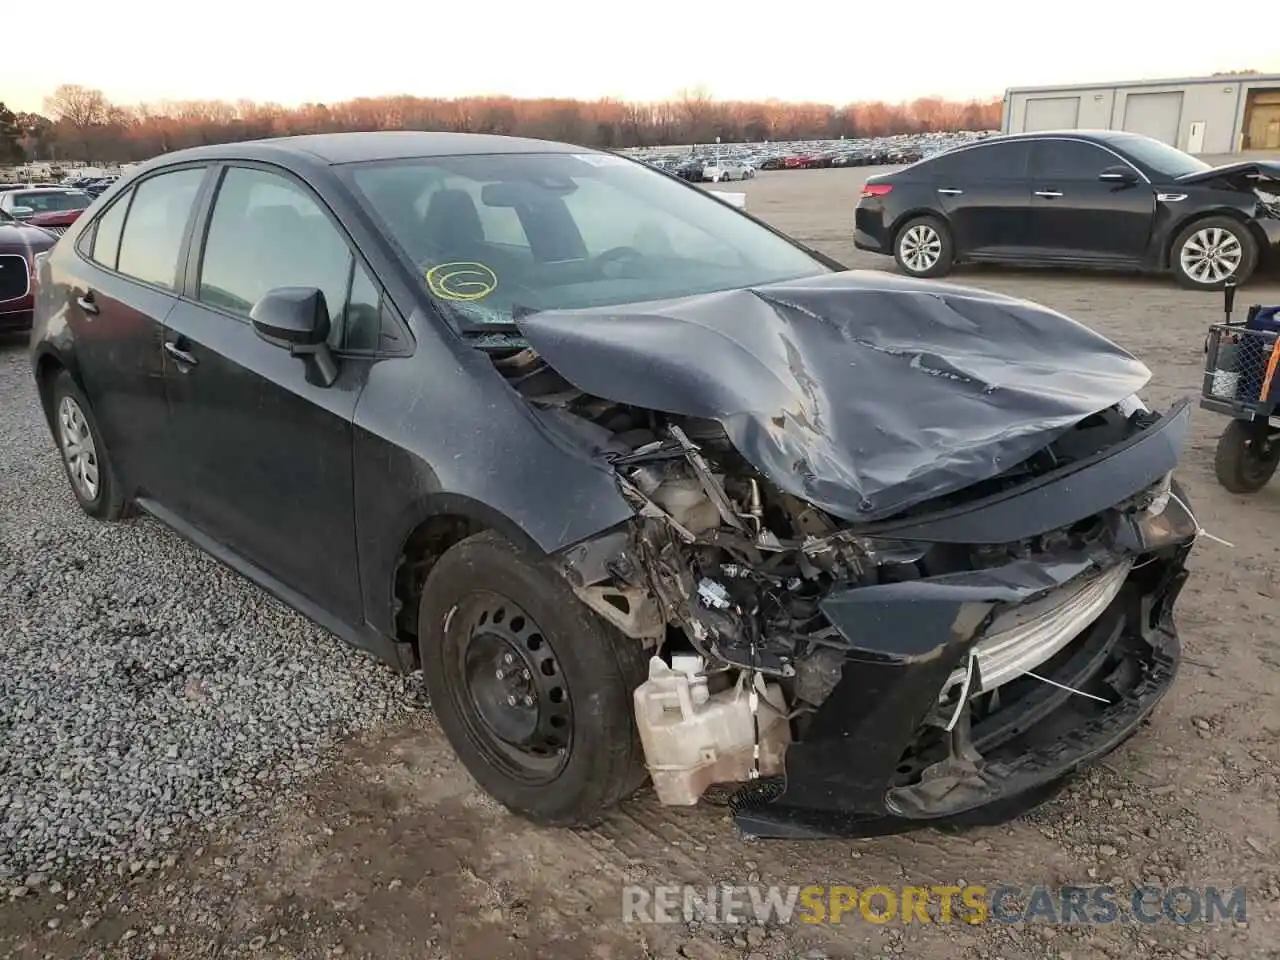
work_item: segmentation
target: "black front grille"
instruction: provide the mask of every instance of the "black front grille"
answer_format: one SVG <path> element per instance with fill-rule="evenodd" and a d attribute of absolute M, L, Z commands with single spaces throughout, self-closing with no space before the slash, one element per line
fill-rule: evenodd
<path fill-rule="evenodd" d="M 63 235 L 67 231 L 68 227 L 66 226 L 43 226 L 42 229 L 52 234 L 59 236 Z"/>
<path fill-rule="evenodd" d="M 16 254 L 0 254 L 0 301 L 4 301 L 23 297 L 29 291 L 29 268 L 26 260 L 23 256 Z"/>

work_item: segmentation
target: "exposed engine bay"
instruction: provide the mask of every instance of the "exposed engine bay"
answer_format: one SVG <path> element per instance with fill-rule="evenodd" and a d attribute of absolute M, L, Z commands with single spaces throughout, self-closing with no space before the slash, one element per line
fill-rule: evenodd
<path fill-rule="evenodd" d="M 615 519 L 554 550 L 553 561 L 579 600 L 650 654 L 648 677 L 633 688 L 633 713 L 650 776 L 663 804 L 694 804 L 712 784 L 736 784 L 731 801 L 740 830 L 760 836 L 871 835 L 928 822 L 1007 818 L 1040 801 L 1073 770 L 1132 736 L 1172 684 L 1180 654 L 1172 611 L 1199 528 L 1172 477 L 1188 429 L 1189 403 L 1153 414 L 1136 399 L 1151 373 L 1139 360 L 1093 331 L 1045 307 L 990 292 L 852 271 L 655 302 L 524 313 L 481 346 L 550 443 L 608 477 Z"/>
<path fill-rule="evenodd" d="M 1015 564 L 1069 558 L 1079 566 L 1066 585 L 1041 585 L 1037 605 L 983 608 L 989 634 L 948 677 L 922 724 L 925 741 L 969 730 L 968 706 L 979 712 L 998 702 L 1000 687 L 1063 650 L 1115 600 L 1134 561 L 1117 548 L 1114 525 L 1103 514 L 1017 542 L 975 545 L 911 541 L 875 535 L 871 525 L 852 525 L 780 489 L 742 458 L 718 422 L 642 409 L 593 396 L 574 387 L 528 347 L 489 351 L 496 366 L 556 433 L 587 446 L 614 470 L 617 483 L 637 513 L 632 525 L 568 551 L 563 569 L 578 596 L 602 617 L 658 655 L 649 685 L 671 682 L 681 671 L 705 704 L 719 690 L 752 714 L 750 763 L 727 759 L 735 744 L 700 742 L 705 770 L 663 790 L 672 764 L 648 757 L 663 801 L 691 804 L 709 783 L 780 775 L 787 743 L 804 729 L 841 680 L 850 642 L 822 611 L 823 601 L 839 591 L 975 573 Z M 930 514 L 1008 490 L 1120 444 L 1160 417 L 1118 405 L 1086 418 L 1041 451 L 989 480 L 903 512 L 903 518 Z M 1113 514 L 1163 510 L 1170 497 L 1169 476 L 1114 508 Z M 684 690 L 670 702 L 683 701 L 690 736 L 707 737 Z M 646 734 L 644 696 L 636 694 L 642 736 Z M 685 766 L 699 767 L 697 750 Z"/>

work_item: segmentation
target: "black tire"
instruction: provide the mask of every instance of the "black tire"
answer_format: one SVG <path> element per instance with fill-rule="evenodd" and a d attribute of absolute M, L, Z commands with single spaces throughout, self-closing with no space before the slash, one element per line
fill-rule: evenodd
<path fill-rule="evenodd" d="M 1230 217 L 1216 216 L 1199 219 L 1186 226 L 1176 237 L 1170 249 L 1170 265 L 1179 284 L 1186 288 L 1205 291 L 1222 290 L 1227 277 L 1233 277 L 1238 284 L 1243 284 L 1249 279 L 1257 265 L 1258 255 L 1257 243 L 1245 225 Z M 1182 253 L 1185 245 L 1204 231 L 1223 230 L 1232 237 L 1240 249 L 1240 259 L 1234 271 L 1226 276 L 1209 282 L 1203 282 L 1188 273 L 1182 262 Z"/>
<path fill-rule="evenodd" d="M 1266 421 L 1252 422 L 1241 420 L 1232 420 L 1222 435 L 1215 451 L 1215 474 L 1220 484 L 1230 492 L 1238 494 L 1251 494 L 1260 490 L 1271 480 L 1280 462 L 1280 443 L 1268 441 L 1269 427 Z"/>
<path fill-rule="evenodd" d="M 951 271 L 954 259 L 953 241 L 947 224 L 939 218 L 927 214 L 910 219 L 902 225 L 895 236 L 893 249 L 894 257 L 900 271 L 909 276 L 920 278 L 932 278 L 944 276 Z M 921 267 L 920 262 L 914 258 L 908 248 L 921 246 L 916 240 L 923 241 L 926 248 L 934 257 L 927 266 Z M 921 231 L 932 231 L 933 240 L 928 240 L 928 232 L 921 235 Z"/>
<path fill-rule="evenodd" d="M 50 387 L 53 434 L 71 490 L 84 512 L 95 519 L 113 521 L 128 517 L 130 508 L 114 470 L 110 456 L 88 400 L 68 371 L 63 369 L 55 376 Z M 96 489 L 91 492 L 77 475 L 78 471 L 73 465 L 66 440 L 68 430 L 86 435 L 92 442 L 91 461 L 96 468 Z M 79 412 L 80 420 L 75 421 L 74 410 Z M 71 414 L 64 424 L 64 414 Z M 88 450 L 82 445 L 80 450 Z"/>
<path fill-rule="evenodd" d="M 633 690 L 646 679 L 648 656 L 640 643 L 624 636 L 588 609 L 546 560 L 517 547 L 494 532 L 481 532 L 455 545 L 440 558 L 426 579 L 419 609 L 419 643 L 425 683 L 439 722 L 460 760 L 484 790 L 513 811 L 543 825 L 583 826 L 595 823 L 606 810 L 635 791 L 646 780 L 643 753 L 634 721 Z M 499 735 L 498 726 L 510 733 L 527 721 L 551 735 L 528 734 L 533 746 L 516 747 Z M 532 697 L 534 707 L 521 709 L 528 700 L 509 701 L 523 692 Z"/>

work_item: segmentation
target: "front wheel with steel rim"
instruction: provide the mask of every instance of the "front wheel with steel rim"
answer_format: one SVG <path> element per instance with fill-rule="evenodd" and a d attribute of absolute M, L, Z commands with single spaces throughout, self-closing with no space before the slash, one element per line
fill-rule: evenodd
<path fill-rule="evenodd" d="M 943 276 L 951 270 L 954 255 L 951 234 L 945 223 L 935 217 L 923 216 L 908 221 L 898 231 L 894 247 L 895 260 L 902 271 L 910 276 L 927 278 Z"/>
<path fill-rule="evenodd" d="M 72 491 L 83 510 L 95 519 L 116 520 L 127 514 L 127 506 L 89 402 L 68 372 L 62 369 L 52 380 L 48 393 L 53 432 Z"/>
<path fill-rule="evenodd" d="M 1173 243 L 1170 260 L 1177 279 L 1182 285 L 1192 289 L 1209 290 L 1221 289 L 1229 278 L 1234 278 L 1237 283 L 1243 283 L 1253 272 L 1257 258 L 1257 245 L 1246 226 L 1228 217 L 1211 217 L 1194 222 L 1181 232 Z"/>
<path fill-rule="evenodd" d="M 419 646 L 425 683 L 441 727 L 460 759 L 482 788 L 513 811 L 543 824 L 571 826 L 594 823 L 604 811 L 636 789 L 644 780 L 643 756 L 633 718 L 632 693 L 645 680 L 647 659 L 641 644 L 622 635 L 583 605 L 560 573 L 544 558 L 487 531 L 473 536 L 446 550 L 427 576 L 419 609 Z"/>
<path fill-rule="evenodd" d="M 1260 490 L 1271 480 L 1280 464 L 1280 440 L 1273 436 L 1267 420 L 1249 421 L 1235 419 L 1230 422 L 1220 439 L 1215 452 L 1215 475 L 1222 486 L 1231 493 L 1251 494 Z"/>

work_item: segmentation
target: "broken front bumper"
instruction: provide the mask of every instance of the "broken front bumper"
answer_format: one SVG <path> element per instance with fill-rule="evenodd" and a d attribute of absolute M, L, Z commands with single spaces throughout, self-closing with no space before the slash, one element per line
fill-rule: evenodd
<path fill-rule="evenodd" d="M 1110 513 L 1106 558 L 1095 553 L 1027 558 L 991 569 L 843 591 L 828 598 L 822 610 L 846 642 L 838 680 L 786 757 L 786 777 L 748 785 L 734 799 L 738 827 L 751 836 L 883 835 L 925 825 L 962 825 L 1005 821 L 1047 798 L 1075 768 L 1112 750 L 1134 733 L 1172 684 L 1180 653 L 1172 609 L 1186 578 L 1185 562 L 1198 528 L 1175 484 L 1175 494 L 1160 513 Z M 1094 482 L 1123 466 L 1111 459 L 1077 475 L 1059 490 L 1059 510 L 1079 507 L 1093 495 Z M 1165 461 L 1157 456 L 1130 478 L 1135 493 Z M 1182 412 L 1147 437 L 1186 428 Z M 981 709 L 964 706 L 975 691 L 982 692 Z M 1008 513 L 1007 499 L 992 509 Z"/>

